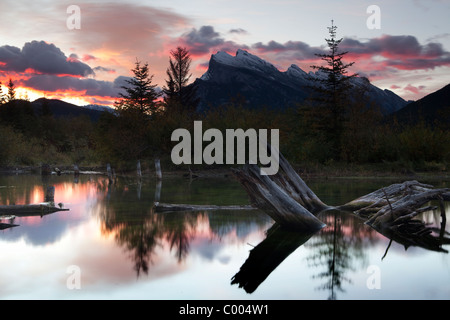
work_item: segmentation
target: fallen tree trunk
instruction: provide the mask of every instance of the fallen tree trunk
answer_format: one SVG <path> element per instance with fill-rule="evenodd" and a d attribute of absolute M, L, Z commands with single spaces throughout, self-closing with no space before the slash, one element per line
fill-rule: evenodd
<path fill-rule="evenodd" d="M 260 168 L 254 164 L 247 164 L 241 169 L 232 169 L 234 175 L 248 193 L 252 205 L 264 211 L 282 226 L 289 228 L 308 230 L 319 230 L 326 225 L 316 217 L 318 213 L 331 208 L 322 202 L 319 198 L 305 183 L 282 155 L 283 154 L 279 154 L 279 172 L 275 175 L 269 176 L 260 174 Z"/>
<path fill-rule="evenodd" d="M 301 185 L 290 179 L 292 176 L 281 177 L 277 177 L 276 182 L 267 176 L 260 174 L 260 170 L 257 165 L 245 165 L 243 169 L 233 170 L 234 174 L 248 193 L 252 205 L 264 211 L 275 221 L 288 228 L 292 228 L 306 230 L 319 230 L 326 225 L 317 218 L 307 209 L 300 203 L 300 201 L 308 207 L 316 209 L 316 211 L 327 208 L 315 195 L 308 187 L 304 188 L 307 184 Z"/>
<path fill-rule="evenodd" d="M 413 181 L 396 184 L 377 190 L 341 206 L 331 207 L 322 202 L 299 176 L 284 157 L 280 153 L 280 170 L 275 176 L 261 176 L 259 167 L 253 164 L 248 164 L 240 169 L 233 169 L 233 173 L 243 186 L 250 198 L 252 205 L 264 211 L 283 227 L 314 230 L 323 225 L 316 217 L 319 213 L 328 210 L 349 211 L 364 219 L 366 224 L 383 234 L 391 234 L 396 233 L 401 239 L 405 238 L 405 232 L 410 232 L 424 239 L 425 235 L 429 235 L 431 230 L 422 222 L 414 218 L 422 212 L 437 209 L 435 206 L 424 205 L 433 200 L 440 201 L 441 215 L 444 223 L 446 219 L 446 215 L 443 209 L 443 201 L 450 201 L 450 189 L 436 189 L 432 186 Z M 434 243 L 429 239 L 425 239 L 425 243 Z M 409 243 L 421 243 L 417 239 Z M 445 222 L 440 230 L 445 227 Z"/>
<path fill-rule="evenodd" d="M 0 214 L 3 215 L 26 216 L 30 216 L 34 215 L 41 216 L 52 213 L 60 211 L 66 211 L 70 210 L 54 206 L 55 205 L 51 202 L 46 203 L 33 204 L 23 205 L 0 205 Z"/>
<path fill-rule="evenodd" d="M 437 209 L 437 206 L 423 206 L 433 200 L 441 202 L 450 199 L 450 189 L 435 189 L 430 185 L 420 183 L 417 181 L 408 181 L 388 186 L 356 199 L 342 206 L 337 207 L 339 210 L 350 211 L 357 215 L 367 219 L 366 224 L 376 227 L 389 226 L 397 225 L 409 221 L 422 212 Z M 441 212 L 441 215 L 445 217 L 445 212 Z"/>

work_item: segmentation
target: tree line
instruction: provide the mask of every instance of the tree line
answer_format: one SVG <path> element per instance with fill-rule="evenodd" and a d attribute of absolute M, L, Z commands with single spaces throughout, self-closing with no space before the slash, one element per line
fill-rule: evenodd
<path fill-rule="evenodd" d="M 188 49 L 180 47 L 170 51 L 167 79 L 162 91 L 158 91 L 148 64 L 136 60 L 132 70 L 133 76 L 128 80 L 116 102 L 114 113 L 104 112 L 97 123 L 82 117 L 67 119 L 55 118 L 44 101 L 40 111 L 35 114 L 29 101 L 16 99 L 14 84 L 10 79 L 7 93 L 1 95 L 0 116 L 0 165 L 34 165 L 40 162 L 48 162 L 57 164 L 102 165 L 107 162 L 115 163 L 115 167 L 132 168 L 137 160 L 161 158 L 166 168 L 171 168 L 170 153 L 174 144 L 171 140 L 171 133 L 178 128 L 193 129 L 193 120 L 202 120 L 204 129 L 251 128 L 280 129 L 280 149 L 288 160 L 301 166 L 330 165 L 334 163 L 353 164 L 383 164 L 395 169 L 409 170 L 424 169 L 445 169 L 450 157 L 450 135 L 446 127 L 421 123 L 411 126 L 400 125 L 394 121 L 387 121 L 376 106 L 367 101 L 363 92 L 354 92 L 348 81 L 357 74 L 348 75 L 348 69 L 353 63 L 345 63 L 343 59 L 347 53 L 339 50 L 340 39 L 336 38 L 336 26 L 332 24 L 329 28 L 330 39 L 326 39 L 329 50 L 327 54 L 318 55 L 324 62 L 324 66 L 311 66 L 324 74 L 314 86 L 315 94 L 305 102 L 282 112 L 269 109 L 249 110 L 243 106 L 240 99 L 231 100 L 227 105 L 200 113 L 196 111 L 198 100 L 194 86 L 188 84 L 191 78 L 190 67 L 192 61 Z"/>

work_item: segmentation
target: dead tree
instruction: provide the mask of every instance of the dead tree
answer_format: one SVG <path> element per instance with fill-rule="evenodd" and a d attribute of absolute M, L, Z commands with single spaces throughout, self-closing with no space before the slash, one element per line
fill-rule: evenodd
<path fill-rule="evenodd" d="M 274 176 L 261 176 L 259 167 L 254 164 L 248 164 L 240 169 L 233 169 L 233 173 L 247 191 L 252 205 L 264 211 L 272 217 L 277 223 L 286 228 L 301 230 L 318 230 L 325 225 L 317 217 L 326 210 L 337 210 L 350 212 L 362 218 L 366 224 L 387 237 L 403 244 L 407 247 L 412 245 L 424 247 L 431 250 L 444 251 L 441 244 L 449 244 L 449 239 L 444 237 L 446 216 L 443 201 L 450 201 L 450 189 L 436 189 L 432 186 L 413 181 L 396 184 L 377 190 L 341 206 L 333 207 L 324 204 L 305 183 L 280 153 L 280 171 Z M 420 220 L 415 218 L 421 213 L 440 208 L 442 220 L 439 236 L 433 236 L 433 229 Z M 437 206 L 429 205 L 429 201 L 436 201 L 441 205 Z"/>
<path fill-rule="evenodd" d="M 326 225 L 315 216 L 325 210 L 332 208 L 323 203 L 298 175 L 285 158 L 280 153 L 279 164 L 279 170 L 278 174 L 271 176 L 260 174 L 260 168 L 254 164 L 247 164 L 241 169 L 233 169 L 232 172 L 248 193 L 252 205 L 266 212 L 275 221 L 288 228 L 307 230 L 319 230 Z"/>

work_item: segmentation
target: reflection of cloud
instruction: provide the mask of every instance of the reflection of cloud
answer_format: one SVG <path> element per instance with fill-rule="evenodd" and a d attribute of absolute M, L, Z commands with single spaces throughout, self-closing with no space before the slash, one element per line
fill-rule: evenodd
<path fill-rule="evenodd" d="M 70 223 L 67 219 L 59 219 L 58 215 L 66 214 L 66 212 L 58 212 L 60 213 L 55 213 L 41 217 L 36 216 L 34 217 L 19 217 L 14 219 L 14 224 L 18 224 L 20 226 L 15 228 L 14 232 L 7 233 L 2 239 L 10 242 L 14 242 L 20 239 L 33 246 L 43 246 L 54 243 L 60 240 L 69 227 Z"/>
<path fill-rule="evenodd" d="M 19 225 L 14 232 L 3 233 L 2 240 L 13 242 L 22 239 L 28 244 L 34 246 L 41 246 L 55 243 L 60 240 L 71 226 L 85 219 L 84 205 L 85 205 L 102 198 L 97 192 L 96 186 L 88 182 L 76 184 L 68 182 L 59 182 L 55 181 L 53 185 L 55 186 L 55 202 L 60 203 L 64 203 L 66 208 L 70 211 L 62 211 L 43 216 L 15 217 L 14 223 Z M 0 199 L 3 203 L 30 204 L 44 202 L 44 187 L 40 184 L 36 184 L 30 188 L 14 194 L 12 198 Z M 34 183 L 39 183 L 39 179 L 37 179 Z"/>

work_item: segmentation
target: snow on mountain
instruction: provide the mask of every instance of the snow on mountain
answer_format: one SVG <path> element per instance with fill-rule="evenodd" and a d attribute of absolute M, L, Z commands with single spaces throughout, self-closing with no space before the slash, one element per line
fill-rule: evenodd
<path fill-rule="evenodd" d="M 109 106 L 104 105 L 90 104 L 88 105 L 81 106 L 82 108 L 91 109 L 89 110 L 104 111 L 112 112 L 115 110 Z"/>
<path fill-rule="evenodd" d="M 199 109 L 204 109 L 211 106 L 219 106 L 227 103 L 237 96 L 244 97 L 249 107 L 255 108 L 267 106 L 278 109 L 282 109 L 302 102 L 312 94 L 311 85 L 315 84 L 313 79 L 327 77 L 324 73 L 319 71 L 308 73 L 293 63 L 285 72 L 280 71 L 272 64 L 240 48 L 234 56 L 222 51 L 212 55 L 210 60 L 208 70 L 192 84 L 197 87 L 197 92 L 200 99 Z M 373 85 L 365 78 L 356 77 L 351 79 L 351 83 L 355 89 L 364 87 L 366 91 L 366 96 L 379 105 L 384 113 L 388 114 L 397 111 L 408 103 L 391 91 L 381 89 Z"/>

